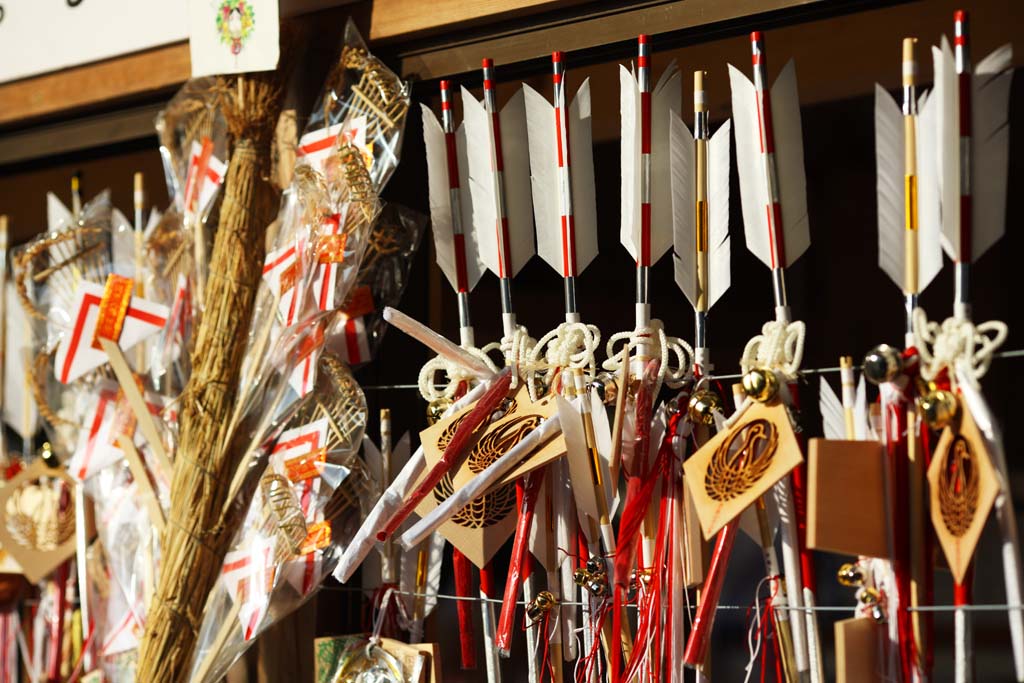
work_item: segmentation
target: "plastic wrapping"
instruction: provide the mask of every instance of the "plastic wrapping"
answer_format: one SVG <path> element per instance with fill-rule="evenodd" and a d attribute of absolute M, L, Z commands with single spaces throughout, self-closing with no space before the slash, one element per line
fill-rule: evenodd
<path fill-rule="evenodd" d="M 398 305 L 407 283 L 413 259 L 425 229 L 426 217 L 400 205 L 386 204 L 372 228 L 355 287 L 342 308 L 345 314 L 344 344 L 338 344 L 336 350 L 354 367 L 370 361 L 375 357 L 387 327 L 383 314 L 384 308 Z"/>
<path fill-rule="evenodd" d="M 408 85 L 368 51 L 353 22 L 348 20 L 340 58 L 326 80 L 324 88 L 313 109 L 299 143 L 297 166 L 320 164 L 334 141 L 347 140 L 364 154 L 374 191 L 380 192 L 398 165 L 406 117 L 410 101 Z"/>
<path fill-rule="evenodd" d="M 317 590 L 323 578 L 334 568 L 361 515 L 360 502 L 371 484 L 359 452 L 367 417 L 365 398 L 344 364 L 326 354 L 321 357 L 316 389 L 302 399 L 264 458 L 253 459 L 250 470 L 259 480 L 242 524 L 225 559 L 220 580 L 206 611 L 191 678 L 198 682 L 218 680 L 258 634 L 302 604 Z"/>
<path fill-rule="evenodd" d="M 176 94 L 156 119 L 156 126 L 172 210 L 179 216 L 182 239 L 179 250 L 173 253 L 171 260 L 177 271 L 187 273 L 195 293 L 195 313 L 201 314 L 208 265 L 207 260 L 218 219 L 220 199 L 229 160 L 229 142 L 227 128 L 220 103 L 218 81 L 212 77 L 189 80 Z"/>

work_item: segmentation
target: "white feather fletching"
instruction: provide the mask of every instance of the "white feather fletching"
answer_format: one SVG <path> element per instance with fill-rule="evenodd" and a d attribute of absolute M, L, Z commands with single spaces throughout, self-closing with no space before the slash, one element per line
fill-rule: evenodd
<path fill-rule="evenodd" d="M 453 288 L 458 288 L 453 223 L 445 134 L 433 111 L 422 104 L 423 128 L 428 170 L 429 203 L 437 263 Z M 475 287 L 485 269 L 479 258 L 475 232 L 470 224 L 472 214 L 471 193 L 466 185 L 467 177 L 467 164 L 465 156 L 465 129 L 461 125 L 456 132 L 461 212 L 464 221 L 467 285 L 470 291 Z"/>
<path fill-rule="evenodd" d="M 977 260 L 1005 233 L 1009 151 L 1009 94 L 1013 78 L 1012 63 L 1012 45 L 1006 44 L 991 53 L 976 65 L 972 79 L 972 153 L 970 174 L 972 185 L 972 260 Z"/>
<path fill-rule="evenodd" d="M 589 78 L 583 82 L 569 107 L 568 116 L 568 131 L 570 152 L 577 267 L 577 272 L 581 273 L 593 260 L 598 254 L 597 219 L 596 193 L 592 135 L 592 108 Z"/>
<path fill-rule="evenodd" d="M 959 210 L 960 175 L 959 166 L 959 117 L 957 103 L 957 79 L 953 54 L 947 39 L 943 36 L 939 47 L 932 47 L 934 80 L 934 87 L 930 97 L 937 107 L 935 124 L 938 174 L 940 193 L 942 244 L 947 254 L 954 261 L 959 261 Z"/>
<path fill-rule="evenodd" d="M 679 118 L 681 112 L 682 86 L 681 75 L 673 60 L 662 74 L 652 94 L 651 111 L 651 218 L 650 253 L 652 267 L 673 246 L 673 216 L 670 162 L 670 121 Z"/>
<path fill-rule="evenodd" d="M 640 197 L 639 190 L 640 160 L 639 89 L 634 74 L 624 66 L 620 64 L 620 138 L 621 210 L 620 241 L 635 260 L 638 253 L 640 222 Z"/>
<path fill-rule="evenodd" d="M 846 440 L 845 414 L 840 400 L 826 378 L 820 377 L 819 406 L 822 418 L 823 433 L 826 439 L 835 440 Z"/>
<path fill-rule="evenodd" d="M 672 186 L 673 225 L 674 241 L 674 267 L 676 283 L 692 306 L 696 306 L 698 291 L 695 251 L 696 235 L 695 208 L 695 178 L 694 139 L 690 130 L 681 117 L 673 117 L 670 126 L 670 163 Z"/>
<path fill-rule="evenodd" d="M 60 232 L 71 227 L 73 223 L 73 214 L 54 193 L 48 191 L 47 196 L 47 218 L 48 228 L 50 232 Z"/>
<path fill-rule="evenodd" d="M 940 192 L 936 159 L 937 155 L 936 142 L 936 121 L 938 107 L 928 93 L 923 93 L 918 100 L 918 113 L 916 137 L 918 201 L 918 289 L 923 292 L 941 270 L 942 266 Z"/>
<path fill-rule="evenodd" d="M 795 66 L 795 62 L 790 59 L 772 86 L 770 93 L 774 131 L 775 153 L 779 198 L 781 204 L 784 234 L 785 267 L 791 266 L 810 246 L 810 235 L 807 205 L 801 118 Z"/>
<path fill-rule="evenodd" d="M 531 176 L 537 240 L 537 252 L 549 265 L 561 274 L 563 270 L 563 247 L 561 216 L 560 178 L 557 157 L 557 137 L 554 107 L 544 97 L 528 86 L 524 85 L 528 128 Z M 575 233 L 577 273 L 581 273 L 597 254 L 598 249 L 591 125 L 591 104 L 589 79 L 582 84 L 568 109 L 566 124 L 569 136 L 570 176 Z"/>
<path fill-rule="evenodd" d="M 9 281 L 6 286 L 6 342 L 4 354 L 4 387 L 3 420 L 26 441 L 35 434 L 39 426 L 39 414 L 32 392 L 28 389 L 27 380 L 32 358 L 32 323 L 21 303 L 14 283 Z"/>
<path fill-rule="evenodd" d="M 527 125 L 524 94 L 521 88 L 509 101 L 499 114 L 502 138 L 504 170 L 503 174 L 511 254 L 512 275 L 516 275 L 535 253 L 535 249 Z"/>
<path fill-rule="evenodd" d="M 876 83 L 875 97 L 876 186 L 878 231 L 879 266 L 901 288 L 904 283 L 905 220 L 904 211 L 905 201 L 904 180 L 904 125 L 902 111 L 890 94 Z"/>
<path fill-rule="evenodd" d="M 692 305 L 696 305 L 698 291 L 695 252 L 696 233 L 695 214 L 695 166 L 694 141 L 689 129 L 680 117 L 672 119 L 670 134 L 670 151 L 671 155 L 675 277 L 676 282 Z M 731 121 L 726 121 L 708 142 L 709 262 L 708 307 L 712 307 L 731 284 L 730 260 L 730 241 L 728 229 L 729 194 L 729 153 Z"/>
<path fill-rule="evenodd" d="M 768 203 L 767 186 L 761 161 L 755 88 L 748 78 L 738 69 L 730 64 L 729 69 L 736 152 L 745 240 L 748 250 L 766 265 L 771 265 L 771 249 L 765 209 Z"/>
<path fill-rule="evenodd" d="M 651 93 L 651 224 L 650 249 L 651 265 L 655 264 L 673 245 L 673 220 L 670 137 L 670 121 L 680 113 L 682 92 L 681 76 L 673 60 L 665 69 Z M 620 239 L 633 258 L 637 259 L 641 225 L 640 170 L 641 132 L 639 87 L 633 74 L 620 64 L 621 156 L 621 198 L 622 221 Z"/>
<path fill-rule="evenodd" d="M 709 310 L 731 286 L 731 239 L 729 233 L 730 163 L 731 120 L 727 120 L 711 138 L 708 147 L 708 192 L 709 214 L 709 246 L 708 305 Z"/>
<path fill-rule="evenodd" d="M 866 394 L 866 388 L 865 379 L 863 373 L 859 378 L 855 393 L 854 414 L 855 439 L 860 440 L 866 440 L 875 438 L 870 428 L 869 413 Z"/>
<path fill-rule="evenodd" d="M 539 93 L 524 83 L 524 90 L 528 129 L 533 205 L 538 253 L 545 262 L 560 272 L 562 264 L 562 249 L 557 151 L 557 142 L 554 107 Z"/>
<path fill-rule="evenodd" d="M 520 89 L 499 113 L 504 169 L 503 175 L 510 248 L 511 276 L 515 275 L 534 253 L 534 245 L 527 127 L 524 94 Z M 472 225 L 477 237 L 481 259 L 488 269 L 497 274 L 500 270 L 495 186 L 490 159 L 490 121 L 484 106 L 464 87 L 462 91 L 467 163 L 472 207 Z"/>
<path fill-rule="evenodd" d="M 801 121 L 794 62 L 789 61 L 770 90 L 779 198 L 782 210 L 785 263 L 780 265 L 788 267 L 805 252 L 810 243 L 809 225 L 807 211 Z M 771 245 L 766 211 L 769 201 L 765 168 L 761 158 L 756 90 L 748 78 L 739 70 L 729 64 L 737 158 L 747 248 L 765 264 L 771 266 Z"/>

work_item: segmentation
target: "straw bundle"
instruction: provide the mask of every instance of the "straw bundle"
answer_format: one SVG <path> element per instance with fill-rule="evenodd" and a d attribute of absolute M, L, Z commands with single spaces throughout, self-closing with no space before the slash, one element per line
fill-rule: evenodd
<path fill-rule="evenodd" d="M 283 105 L 283 66 L 278 71 L 248 75 L 222 81 L 221 104 L 234 143 L 225 182 L 224 199 L 209 267 L 204 314 L 196 333 L 193 373 L 183 397 L 180 416 L 180 438 L 172 482 L 170 514 L 161 546 L 163 555 L 160 580 L 152 603 L 141 648 L 137 681 L 187 681 L 205 602 L 220 573 L 223 558 L 234 531 L 222 518 L 228 487 L 242 454 L 228 447 L 230 423 L 264 254 L 264 231 L 276 216 L 280 194 L 270 182 L 272 137 Z"/>

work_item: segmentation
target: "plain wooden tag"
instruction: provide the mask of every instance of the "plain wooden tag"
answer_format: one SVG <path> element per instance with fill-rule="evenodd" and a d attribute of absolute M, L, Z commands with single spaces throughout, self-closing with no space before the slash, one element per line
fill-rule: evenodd
<path fill-rule="evenodd" d="M 556 400 L 563 438 L 566 446 L 570 481 L 578 516 L 580 520 L 580 527 L 590 543 L 598 543 L 600 538 L 590 538 L 592 529 L 596 529 L 600 517 L 591 454 L 587 446 L 582 415 L 573 403 L 561 396 L 556 396 Z M 593 524 L 587 524 L 587 516 L 592 520 Z"/>
<path fill-rule="evenodd" d="M 886 634 L 883 625 L 871 618 L 864 616 L 837 621 L 834 626 L 836 669 L 836 683 L 873 683 L 883 681 L 881 649 L 884 645 Z"/>
<path fill-rule="evenodd" d="M 884 448 L 878 441 L 858 440 L 831 440 L 815 438 L 809 441 L 808 462 L 807 548 L 846 554 L 883 558 L 889 558 L 889 550 L 886 499 L 886 458 Z"/>
<path fill-rule="evenodd" d="M 959 583 L 963 581 L 989 513 L 1000 490 L 1000 486 L 991 462 L 985 441 L 981 435 L 965 402 L 960 400 L 959 424 L 944 430 L 934 453 L 927 475 L 929 486 L 929 505 L 933 527 L 955 580 Z"/>
<path fill-rule="evenodd" d="M 525 474 L 556 460 L 565 454 L 565 441 L 560 435 L 546 441 L 529 455 L 498 484 L 441 525 L 438 531 L 478 567 L 483 567 L 515 531 L 516 507 L 515 480 Z M 527 432 L 521 431 L 526 420 L 536 425 L 556 412 L 556 404 L 551 396 L 532 403 L 526 388 L 523 384 L 514 395 L 509 412 L 488 426 L 467 450 L 467 454 L 416 507 L 416 513 L 423 517 L 492 462 L 513 447 Z M 423 476 L 441 459 L 445 445 L 454 433 L 458 423 L 476 404 L 470 404 L 462 410 L 421 432 L 420 437 L 427 464 Z M 518 433 L 518 438 L 511 437 L 512 433 Z"/>
<path fill-rule="evenodd" d="M 776 401 L 770 404 L 753 403 L 733 426 L 717 434 L 684 463 L 685 482 L 692 496 L 705 539 L 709 539 L 803 461 L 785 406 Z M 757 451 L 754 458 L 741 467 L 737 462 L 736 451 L 746 440 L 752 440 Z"/>

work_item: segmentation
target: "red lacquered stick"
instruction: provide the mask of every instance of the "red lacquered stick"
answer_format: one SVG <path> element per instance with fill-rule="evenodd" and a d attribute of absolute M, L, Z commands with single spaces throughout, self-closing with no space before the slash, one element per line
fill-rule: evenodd
<path fill-rule="evenodd" d="M 377 534 L 378 540 L 383 541 L 390 537 L 413 511 L 416 507 L 436 486 L 448 471 L 457 464 L 480 426 L 484 424 L 508 393 L 511 383 L 511 371 L 508 367 L 498 375 L 493 384 L 461 422 L 439 461 L 434 466 L 383 530 Z"/>

